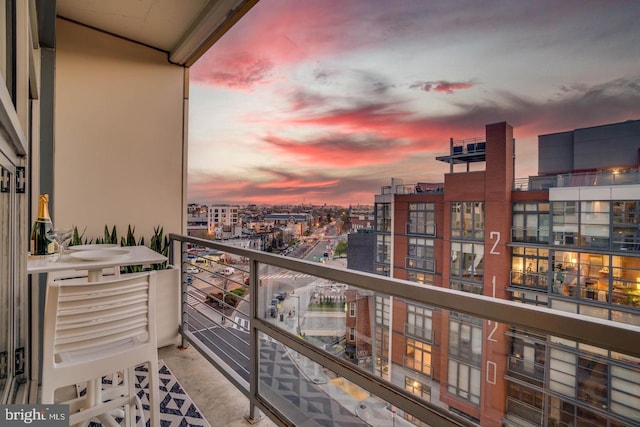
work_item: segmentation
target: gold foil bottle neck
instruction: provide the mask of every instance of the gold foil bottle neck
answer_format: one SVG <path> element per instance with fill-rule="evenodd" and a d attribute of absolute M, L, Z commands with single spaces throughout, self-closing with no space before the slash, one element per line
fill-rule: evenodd
<path fill-rule="evenodd" d="M 39 198 L 38 217 L 39 218 L 50 218 L 48 207 L 49 198 L 48 194 L 41 194 Z"/>

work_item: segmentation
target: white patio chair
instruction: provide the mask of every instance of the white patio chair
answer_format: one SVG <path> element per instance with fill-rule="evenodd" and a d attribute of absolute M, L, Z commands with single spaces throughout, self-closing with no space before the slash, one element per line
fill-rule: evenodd
<path fill-rule="evenodd" d="M 42 403 L 66 403 L 70 405 L 70 426 L 97 418 L 105 425 L 116 425 L 115 421 L 110 414 L 113 410 L 124 407 L 124 414 L 127 427 L 135 425 L 136 413 L 135 367 L 144 364 L 148 366 L 150 415 L 151 426 L 159 426 L 159 388 L 155 310 L 156 272 L 150 272 L 130 277 L 96 282 L 54 281 L 48 283 L 44 318 L 43 357 L 41 399 Z M 54 402 L 55 392 L 62 387 L 87 383 L 87 394 L 66 402 Z M 102 378 L 122 371 L 124 381 L 117 391 L 107 390 L 103 395 Z"/>

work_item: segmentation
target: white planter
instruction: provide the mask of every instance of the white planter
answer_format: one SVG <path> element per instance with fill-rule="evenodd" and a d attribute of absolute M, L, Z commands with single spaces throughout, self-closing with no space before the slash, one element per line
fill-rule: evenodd
<path fill-rule="evenodd" d="M 180 270 L 170 265 L 168 269 L 162 270 L 157 270 L 156 311 L 157 327 L 157 335 L 158 347 L 162 347 L 170 345 L 176 345 L 180 343 L 179 327 L 180 323 Z"/>

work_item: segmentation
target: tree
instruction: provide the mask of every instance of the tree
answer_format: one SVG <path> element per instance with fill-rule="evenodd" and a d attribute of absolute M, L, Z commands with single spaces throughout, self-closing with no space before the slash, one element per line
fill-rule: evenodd
<path fill-rule="evenodd" d="M 343 241 L 341 241 L 337 243 L 335 248 L 334 251 L 335 255 L 340 255 L 347 252 L 347 243 Z"/>

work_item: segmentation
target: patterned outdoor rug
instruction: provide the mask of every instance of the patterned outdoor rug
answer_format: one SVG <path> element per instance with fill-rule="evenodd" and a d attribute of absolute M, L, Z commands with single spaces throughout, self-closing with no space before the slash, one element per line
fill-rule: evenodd
<path fill-rule="evenodd" d="M 210 427 L 210 424 L 204 418 L 196 406 L 162 360 L 159 360 L 159 380 L 160 402 L 160 423 L 161 427 L 176 427 L 195 426 Z M 150 422 L 148 416 L 149 407 L 148 392 L 148 375 L 146 366 L 136 367 L 136 388 L 139 389 L 138 396 L 141 400 L 145 415 L 146 425 L 149 426 Z M 91 427 L 100 427 L 101 423 L 92 421 L 89 425 Z M 104 377 L 102 382 L 106 384 L 111 384 L 111 378 Z M 123 420 L 116 417 L 116 421 L 124 425 Z M 80 394 L 84 394 L 86 390 L 79 390 Z M 141 421 L 138 416 L 137 422 Z"/>

